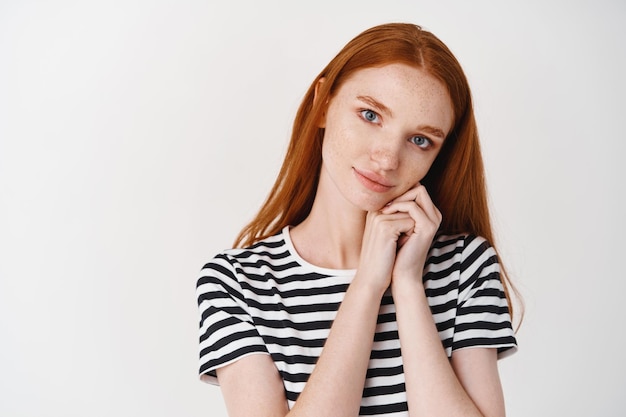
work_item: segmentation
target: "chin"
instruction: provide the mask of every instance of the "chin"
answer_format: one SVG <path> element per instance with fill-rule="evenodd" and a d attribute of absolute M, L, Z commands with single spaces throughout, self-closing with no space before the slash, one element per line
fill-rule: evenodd
<path fill-rule="evenodd" d="M 370 198 L 364 198 L 356 199 L 352 201 L 353 205 L 366 212 L 373 211 L 377 211 L 383 208 L 387 203 L 394 198 L 372 198 L 371 196 L 367 196 Z"/>

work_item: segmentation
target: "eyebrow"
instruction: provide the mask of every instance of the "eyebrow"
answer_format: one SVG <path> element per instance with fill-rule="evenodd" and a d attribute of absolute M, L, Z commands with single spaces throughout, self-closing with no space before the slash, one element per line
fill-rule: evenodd
<path fill-rule="evenodd" d="M 392 113 L 390 109 L 386 106 L 370 96 L 357 96 L 357 99 L 370 105 L 376 108 L 380 111 L 387 114 L 387 115 L 392 116 Z"/>
<path fill-rule="evenodd" d="M 392 113 L 390 109 L 386 106 L 370 96 L 364 96 L 358 95 L 357 99 L 375 108 L 391 117 Z M 446 136 L 443 131 L 439 128 L 427 125 L 420 125 L 417 130 L 423 131 L 427 133 L 440 138 L 444 140 Z"/>
<path fill-rule="evenodd" d="M 434 136 L 436 136 L 444 140 L 446 136 L 442 130 L 438 128 L 426 125 L 427 126 L 419 126 L 418 130 L 424 131 Z"/>

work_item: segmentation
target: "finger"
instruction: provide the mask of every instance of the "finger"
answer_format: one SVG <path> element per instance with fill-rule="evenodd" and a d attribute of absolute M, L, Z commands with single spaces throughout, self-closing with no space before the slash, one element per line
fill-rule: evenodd
<path fill-rule="evenodd" d="M 388 208 L 388 210 L 398 210 L 398 212 L 406 213 L 410 217 L 413 222 L 413 226 L 411 230 L 404 232 L 409 236 L 415 233 L 427 236 L 436 232 L 440 224 L 439 220 L 435 218 L 431 219 L 416 203 L 411 201 L 412 202 L 406 202 L 396 203 Z"/>
<path fill-rule="evenodd" d="M 412 201 L 407 201 L 395 202 L 381 209 L 381 213 L 385 214 L 406 213 L 410 215 L 414 219 L 420 215 L 425 215 L 425 214 L 419 205 L 415 201 L 411 200 Z"/>
<path fill-rule="evenodd" d="M 441 215 L 439 211 L 428 197 L 427 201 L 421 201 L 421 198 L 416 201 L 396 202 L 383 208 L 380 212 L 389 214 L 399 212 L 406 212 L 413 218 L 417 225 L 425 221 L 428 221 L 438 226 L 441 221 Z"/>
<path fill-rule="evenodd" d="M 426 214 L 430 219 L 439 223 L 441 222 L 442 218 L 441 212 L 438 209 L 433 202 L 425 187 L 423 186 L 417 189 L 417 194 L 415 198 L 416 203 Z"/>
<path fill-rule="evenodd" d="M 415 222 L 409 213 L 402 211 L 398 211 L 393 213 L 380 214 L 373 219 L 369 234 L 370 236 L 374 233 L 376 229 L 381 230 L 385 230 L 394 235 L 396 239 L 403 234 L 414 232 Z M 378 229 L 379 226 L 383 229 Z"/>

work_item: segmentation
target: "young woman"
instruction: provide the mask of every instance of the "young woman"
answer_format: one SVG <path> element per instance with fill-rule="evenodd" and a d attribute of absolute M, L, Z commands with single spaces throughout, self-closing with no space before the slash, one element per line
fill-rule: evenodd
<path fill-rule="evenodd" d="M 506 280 L 493 245 L 479 143 L 468 83 L 457 60 L 437 37 L 415 25 L 399 23 L 376 26 L 352 39 L 314 80 L 297 113 L 290 145 L 279 176 L 260 212 L 236 239 L 237 248 L 223 251 L 203 267 L 197 286 L 200 312 L 200 377 L 205 381 L 220 384 L 230 417 L 301 416 L 503 416 L 505 412 L 496 359 L 516 349 Z"/>

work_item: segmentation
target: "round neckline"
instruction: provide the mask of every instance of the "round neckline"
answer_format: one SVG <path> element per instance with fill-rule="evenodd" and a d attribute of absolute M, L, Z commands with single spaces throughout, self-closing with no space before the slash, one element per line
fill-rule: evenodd
<path fill-rule="evenodd" d="M 292 226 L 286 225 L 282 230 L 283 237 L 288 250 L 290 253 L 296 260 L 299 264 L 320 273 L 331 275 L 346 276 L 352 276 L 356 273 L 356 269 L 337 269 L 327 268 L 315 265 L 309 262 L 302 258 L 295 248 L 291 239 L 290 232 L 290 227 Z"/>

